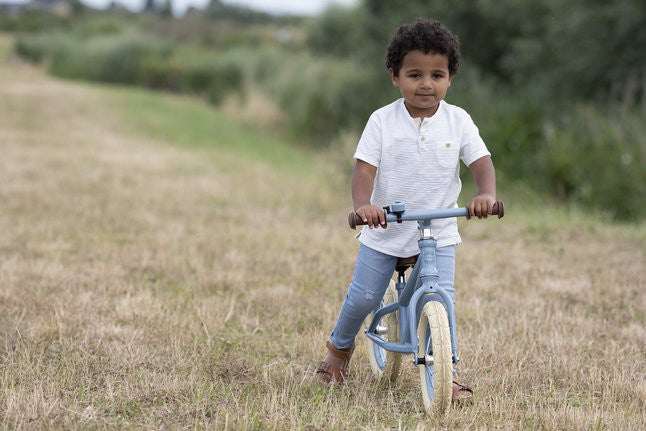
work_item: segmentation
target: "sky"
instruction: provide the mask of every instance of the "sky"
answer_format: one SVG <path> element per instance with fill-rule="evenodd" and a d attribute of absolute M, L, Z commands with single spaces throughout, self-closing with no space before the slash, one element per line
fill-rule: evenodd
<path fill-rule="evenodd" d="M 336 4 L 350 6 L 356 4 L 358 0 L 302 0 L 298 1 L 294 0 L 221 0 L 226 4 L 246 6 L 255 9 L 275 14 L 289 14 L 314 15 L 322 11 L 331 4 Z M 171 0 L 174 16 L 182 16 L 190 5 L 197 8 L 202 8 L 209 4 L 209 0 Z M 139 10 L 143 7 L 145 0 L 116 0 L 116 2 L 123 5 L 127 8 L 134 11 Z M 80 0 L 84 3 L 90 6 L 98 8 L 105 8 L 110 4 L 111 0 Z"/>
<path fill-rule="evenodd" d="M 284 14 L 314 15 L 324 10 L 329 5 L 333 3 L 348 6 L 356 4 L 358 0 L 303 0 L 299 1 L 289 0 L 221 0 L 227 4 L 234 4 L 241 5 L 271 13 Z"/>

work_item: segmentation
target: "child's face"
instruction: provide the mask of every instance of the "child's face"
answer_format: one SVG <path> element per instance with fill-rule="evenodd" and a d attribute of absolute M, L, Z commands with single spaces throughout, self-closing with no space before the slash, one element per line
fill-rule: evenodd
<path fill-rule="evenodd" d="M 395 75 L 392 69 L 389 70 L 393 85 L 399 88 L 401 93 L 405 100 L 407 108 L 412 117 L 431 117 L 437 110 L 440 102 L 445 96 L 451 81 L 448 66 L 448 58 L 444 55 L 431 53 L 427 54 L 418 50 L 408 52 L 404 58 L 398 76 Z"/>

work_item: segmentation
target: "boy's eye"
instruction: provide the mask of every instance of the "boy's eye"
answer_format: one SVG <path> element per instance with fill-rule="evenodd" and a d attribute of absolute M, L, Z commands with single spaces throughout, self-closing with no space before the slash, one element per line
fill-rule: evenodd
<path fill-rule="evenodd" d="M 417 73 L 411 73 L 413 74 L 409 74 L 409 77 L 413 78 L 417 78 L 421 76 L 421 74 Z"/>
<path fill-rule="evenodd" d="M 440 79 L 445 75 L 441 74 L 434 74 L 433 77 L 437 79 Z"/>

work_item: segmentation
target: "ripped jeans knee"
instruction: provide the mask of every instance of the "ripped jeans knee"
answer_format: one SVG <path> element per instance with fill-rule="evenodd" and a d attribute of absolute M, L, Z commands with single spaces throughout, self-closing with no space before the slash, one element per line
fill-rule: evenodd
<path fill-rule="evenodd" d="M 336 347 L 341 349 L 349 347 L 360 330 L 363 322 L 370 312 L 379 306 L 388 285 L 396 264 L 397 257 L 384 254 L 362 245 L 360 249 L 352 281 L 349 286 L 347 294 L 334 329 L 331 335 L 331 341 Z"/>

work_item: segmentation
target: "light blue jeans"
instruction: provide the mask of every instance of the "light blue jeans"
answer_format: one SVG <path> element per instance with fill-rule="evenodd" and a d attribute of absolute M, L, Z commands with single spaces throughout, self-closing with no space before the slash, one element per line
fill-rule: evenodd
<path fill-rule="evenodd" d="M 362 328 L 362 323 L 371 312 L 380 305 L 395 268 L 398 257 L 382 253 L 361 244 L 353 277 L 334 329 L 330 337 L 331 342 L 337 349 L 345 349 L 350 347 L 354 342 L 356 336 Z M 448 292 L 455 302 L 454 289 L 455 259 L 455 245 L 436 248 L 436 265 L 439 275 L 439 285 Z M 438 301 L 442 301 L 438 294 Z"/>

